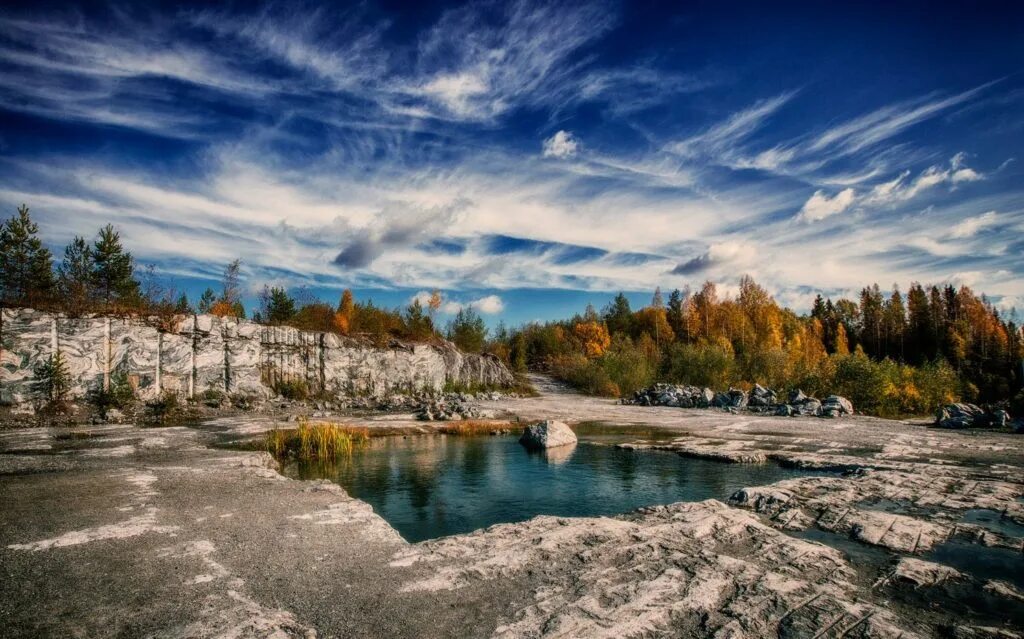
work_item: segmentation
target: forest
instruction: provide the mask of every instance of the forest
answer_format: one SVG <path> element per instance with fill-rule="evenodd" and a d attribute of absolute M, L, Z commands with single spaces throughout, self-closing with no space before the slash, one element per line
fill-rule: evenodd
<path fill-rule="evenodd" d="M 1021 390 L 1024 348 L 1020 326 L 1003 318 L 988 300 L 965 286 L 911 284 L 904 294 L 897 286 L 884 293 L 876 283 L 862 289 L 857 299 L 816 298 L 809 314 L 803 316 L 781 306 L 749 276 L 742 276 L 736 297 L 721 295 L 715 283 L 705 282 L 698 291 L 674 290 L 666 298 L 656 289 L 649 305 L 634 311 L 625 295 L 620 293 L 599 312 L 591 306 L 573 318 L 489 331 L 480 315 L 466 305 L 441 329 L 437 317 L 444 298 L 435 290 L 422 302 L 417 297 L 404 308 L 385 308 L 357 299 L 345 289 L 334 306 L 303 289 L 263 286 L 251 319 L 258 322 L 363 337 L 382 345 L 394 338 L 419 341 L 447 338 L 466 351 L 494 353 L 515 372 L 544 371 L 588 393 L 613 397 L 626 396 L 657 381 L 749 389 L 755 382 L 781 391 L 797 388 L 814 395 L 839 394 L 852 399 L 858 411 L 888 417 L 929 413 L 942 404 L 958 400 L 989 403 L 1010 402 L 1012 414 L 1024 413 L 1024 394 Z M 161 282 L 151 267 L 140 269 L 113 226 L 102 227 L 92 241 L 76 236 L 57 261 L 45 246 L 25 206 L 0 226 L 0 303 L 7 307 L 25 306 L 60 312 L 73 317 L 88 313 L 127 314 L 149 317 L 160 326 L 195 312 L 245 318 L 240 260 L 226 264 L 218 292 L 209 287 L 195 302 Z"/>
<path fill-rule="evenodd" d="M 656 381 L 701 385 L 721 390 L 732 386 L 748 390 L 756 383 L 778 390 L 800 389 L 817 397 L 834 393 L 849 397 L 860 412 L 890 417 L 930 413 L 942 404 L 960 400 L 993 403 L 1014 399 L 1018 415 L 1024 400 L 1021 390 L 1022 337 L 1020 327 L 1003 319 L 989 301 L 965 287 L 911 284 L 905 297 L 896 286 L 886 295 L 876 284 L 863 288 L 858 300 L 816 298 L 809 316 L 780 307 L 767 291 L 748 276 L 742 276 L 736 297 L 721 296 L 715 283 L 707 282 L 696 292 L 673 290 L 665 301 L 659 289 L 648 306 L 633 311 L 626 296 L 620 293 L 600 313 L 591 307 L 571 319 L 499 331 L 491 347 L 516 370 L 542 369 L 586 392 L 609 396 L 625 396 Z"/>

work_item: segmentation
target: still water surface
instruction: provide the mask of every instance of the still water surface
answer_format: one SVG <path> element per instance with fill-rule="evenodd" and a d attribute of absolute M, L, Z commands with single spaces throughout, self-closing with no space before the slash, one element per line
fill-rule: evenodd
<path fill-rule="evenodd" d="M 523 521 L 537 515 L 588 516 L 621 514 L 643 506 L 714 498 L 726 500 L 736 489 L 809 474 L 772 465 L 730 464 L 684 458 L 668 452 L 622 450 L 588 441 L 584 434 L 579 445 L 545 452 L 529 452 L 513 436 L 473 437 L 444 436 L 386 437 L 372 439 L 369 447 L 334 465 L 294 464 L 284 469 L 289 476 L 302 479 L 327 478 L 343 486 L 351 495 L 368 503 L 406 539 L 413 542 L 471 531 L 498 523 Z M 588 436 L 606 443 L 608 436 L 594 433 Z"/>

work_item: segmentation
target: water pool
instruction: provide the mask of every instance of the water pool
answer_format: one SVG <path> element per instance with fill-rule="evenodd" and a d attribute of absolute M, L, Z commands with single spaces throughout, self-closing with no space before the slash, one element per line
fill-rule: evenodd
<path fill-rule="evenodd" d="M 740 487 L 765 484 L 796 476 L 806 476 L 809 472 L 782 468 L 774 464 L 746 465 L 690 459 L 666 452 L 621 450 L 581 439 L 580 445 L 546 452 L 527 451 L 514 436 L 417 436 L 373 438 L 368 447 L 337 463 L 329 465 L 292 463 L 283 469 L 288 476 L 301 479 L 327 478 L 343 486 L 352 496 L 367 502 L 409 542 L 465 533 L 498 523 L 522 521 L 537 515 L 590 516 L 621 514 L 643 506 L 716 498 L 724 500 Z"/>

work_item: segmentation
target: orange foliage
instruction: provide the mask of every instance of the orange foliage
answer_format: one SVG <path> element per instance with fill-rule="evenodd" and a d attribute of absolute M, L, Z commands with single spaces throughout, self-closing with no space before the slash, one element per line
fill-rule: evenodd
<path fill-rule="evenodd" d="M 221 317 L 236 317 L 236 307 L 232 304 L 226 301 L 217 301 L 210 309 L 211 314 Z"/>
<path fill-rule="evenodd" d="M 592 358 L 601 357 L 610 345 L 611 341 L 607 328 L 604 324 L 593 321 L 586 322 L 577 322 L 573 328 L 573 333 L 578 340 L 582 343 L 586 356 Z"/>

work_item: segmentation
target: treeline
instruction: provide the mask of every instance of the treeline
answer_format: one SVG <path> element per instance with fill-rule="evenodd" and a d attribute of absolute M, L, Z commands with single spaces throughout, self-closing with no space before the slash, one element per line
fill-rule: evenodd
<path fill-rule="evenodd" d="M 764 288 L 745 275 L 736 298 L 720 296 L 715 284 L 707 282 L 696 292 L 674 290 L 666 301 L 657 290 L 650 305 L 633 311 L 626 296 L 619 294 L 599 313 L 592 307 L 570 319 L 499 331 L 491 348 L 517 370 L 545 370 L 587 392 L 611 396 L 627 395 L 658 380 L 719 388 L 749 387 L 756 383 L 782 390 L 796 388 L 821 396 L 834 393 L 849 397 L 860 411 L 888 416 L 929 413 L 940 404 L 960 399 L 990 403 L 1010 398 L 1021 389 L 1021 359 L 1024 355 L 1020 327 L 1003 320 L 991 304 L 967 288 L 911 286 L 906 300 L 897 288 L 885 297 L 876 284 L 863 290 L 859 300 L 817 298 L 811 315 L 802 316 L 779 306 Z"/>
<path fill-rule="evenodd" d="M 225 267 L 218 291 L 208 287 L 193 306 L 187 294 L 161 282 L 152 266 L 140 269 L 133 255 L 123 247 L 118 231 L 111 225 L 101 228 L 93 240 L 75 236 L 58 261 L 44 244 L 26 206 L 22 205 L 14 216 L 0 223 L 0 305 L 7 307 L 31 307 L 77 317 L 92 313 L 134 315 L 152 320 L 158 327 L 168 330 L 183 316 L 198 312 L 227 317 L 246 318 L 240 260 L 234 260 Z M 487 329 L 481 317 L 469 306 L 462 307 L 442 331 L 437 325 L 436 314 L 444 302 L 440 291 L 434 291 L 425 305 L 415 298 L 407 307 L 390 309 L 375 306 L 371 300 L 357 302 L 349 289 L 343 291 L 336 306 L 326 303 L 302 288 L 292 293 L 283 288 L 264 286 L 252 320 L 267 324 L 292 326 L 300 329 L 363 336 L 382 346 L 392 338 L 426 341 L 447 337 L 465 351 L 480 352 L 486 347 Z"/>

